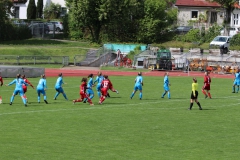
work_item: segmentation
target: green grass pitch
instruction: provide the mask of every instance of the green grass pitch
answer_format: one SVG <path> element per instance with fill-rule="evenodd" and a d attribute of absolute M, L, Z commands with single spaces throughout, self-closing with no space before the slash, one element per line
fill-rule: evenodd
<path fill-rule="evenodd" d="M 212 99 L 205 99 L 201 92 L 201 88 L 203 84 L 203 77 L 198 78 L 199 88 L 199 100 L 202 106 L 203 110 L 199 110 L 196 103 L 191 111 L 187 110 L 189 106 L 191 89 L 192 77 L 170 77 L 171 91 L 171 99 L 164 98 L 160 98 L 163 91 L 163 77 L 144 77 L 143 95 L 143 99 L 139 101 L 139 92 L 136 93 L 131 101 L 130 96 L 133 89 L 135 76 L 109 76 L 115 88 L 119 91 L 119 95 L 110 91 L 111 98 L 107 98 L 103 104 L 99 106 L 96 90 L 93 100 L 94 106 L 91 106 L 87 103 L 80 103 L 72 104 L 72 100 L 79 97 L 79 86 L 82 77 L 63 77 L 66 83 L 63 87 L 70 101 L 65 101 L 61 94 L 56 101 L 53 98 L 55 94 L 54 86 L 56 78 L 47 78 L 47 99 L 50 104 L 45 104 L 41 96 L 41 104 L 37 103 L 37 97 L 36 90 L 28 87 L 27 97 L 29 102 L 28 107 L 24 107 L 20 96 L 16 96 L 12 106 L 9 105 L 10 98 L 15 86 L 4 86 L 0 87 L 0 94 L 3 99 L 3 104 L 0 104 L 0 158 L 3 160 L 24 159 L 35 160 L 57 160 L 61 159 L 68 160 L 78 159 L 85 160 L 157 160 L 164 159 L 171 160 L 175 159 L 186 160 L 214 160 L 239 159 L 240 155 L 239 151 L 240 147 L 240 129 L 239 125 L 240 119 L 240 93 L 231 94 L 232 79 L 221 79 L 213 78 L 211 88 Z M 36 87 L 40 78 L 30 78 L 31 83 Z M 5 84 L 13 79 L 4 79 Z"/>

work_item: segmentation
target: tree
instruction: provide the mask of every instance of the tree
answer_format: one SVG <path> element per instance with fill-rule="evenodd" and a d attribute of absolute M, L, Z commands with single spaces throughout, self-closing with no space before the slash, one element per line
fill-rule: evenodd
<path fill-rule="evenodd" d="M 167 19 L 167 12 L 165 11 L 167 4 L 165 1 L 153 0 L 145 0 L 144 5 L 144 12 L 145 14 L 141 22 L 139 27 L 140 29 L 138 33 L 138 40 L 141 42 L 149 43 L 156 42 L 158 39 L 158 37 L 162 31 L 167 25 L 168 24 Z"/>
<path fill-rule="evenodd" d="M 43 10 L 43 0 L 38 0 L 37 5 L 37 9 L 36 7 L 37 13 L 37 18 L 42 18 Z"/>
<path fill-rule="evenodd" d="M 36 7 L 35 0 L 29 0 L 29 3 L 27 9 L 27 19 L 36 19 Z"/>
<path fill-rule="evenodd" d="M 8 20 L 9 15 L 13 15 L 12 11 L 11 13 L 11 8 L 13 5 L 12 1 L 6 0 L 1 0 L 0 3 L 0 24 L 4 23 L 7 19 Z"/>
<path fill-rule="evenodd" d="M 60 4 L 56 4 L 51 2 L 50 5 L 45 6 L 44 11 L 44 18 L 47 19 L 58 19 L 60 17 L 61 11 L 61 6 Z"/>

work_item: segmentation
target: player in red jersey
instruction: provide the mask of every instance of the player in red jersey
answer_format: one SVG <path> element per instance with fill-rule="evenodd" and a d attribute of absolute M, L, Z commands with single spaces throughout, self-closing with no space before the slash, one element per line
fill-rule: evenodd
<path fill-rule="evenodd" d="M 204 86 L 202 88 L 202 92 L 205 96 L 205 98 L 209 97 L 211 99 L 212 98 L 210 92 L 210 87 L 211 79 L 209 75 L 209 72 L 205 72 L 204 81 Z"/>
<path fill-rule="evenodd" d="M 112 92 L 116 92 L 118 95 L 119 92 L 115 89 L 114 88 L 109 78 L 108 79 L 110 82 L 110 84 L 109 88 Z M 111 94 L 107 93 L 107 97 L 110 97 L 110 95 Z"/>
<path fill-rule="evenodd" d="M 0 86 L 4 85 L 3 84 L 3 80 L 1 76 L 1 71 L 0 74 L 0 84 L 1 82 Z M 2 103 L 2 97 L 0 95 L 0 103 Z"/>
<path fill-rule="evenodd" d="M 1 71 L 0 74 L 0 79 L 1 85 L 0 83 L 1 87 L 3 84 L 3 80 L 1 75 Z"/>
<path fill-rule="evenodd" d="M 27 76 L 23 75 L 21 77 L 24 81 L 26 83 L 32 87 L 34 90 L 34 87 L 26 77 Z M 25 93 L 27 92 L 27 87 L 24 83 L 22 87 L 23 87 L 24 94 L 24 98 L 26 99 L 27 102 L 27 98 Z"/>
<path fill-rule="evenodd" d="M 87 78 L 82 78 L 82 81 L 80 82 L 82 82 L 80 86 L 80 98 L 75 100 L 73 100 L 73 104 L 75 104 L 77 102 L 81 102 L 86 98 L 88 101 L 90 105 L 94 105 L 86 92 L 86 89 L 88 89 L 87 86 Z"/>
<path fill-rule="evenodd" d="M 103 104 L 101 103 L 105 100 L 108 93 L 108 90 L 111 85 L 112 87 L 112 84 L 110 80 L 109 80 L 107 75 L 104 75 L 104 79 L 101 84 L 101 98 L 100 96 L 99 104 Z"/>

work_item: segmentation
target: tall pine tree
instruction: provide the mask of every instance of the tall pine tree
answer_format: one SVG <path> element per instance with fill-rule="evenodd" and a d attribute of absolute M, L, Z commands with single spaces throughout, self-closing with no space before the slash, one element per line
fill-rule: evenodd
<path fill-rule="evenodd" d="M 43 10 L 43 0 L 38 0 L 37 5 L 37 18 L 42 18 Z"/>
<path fill-rule="evenodd" d="M 36 7 L 35 0 L 30 0 L 28 5 L 27 12 L 27 19 L 36 19 Z"/>

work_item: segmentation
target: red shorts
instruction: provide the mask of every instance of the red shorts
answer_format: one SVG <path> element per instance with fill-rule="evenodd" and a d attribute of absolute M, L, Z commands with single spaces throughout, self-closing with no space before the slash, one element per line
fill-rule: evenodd
<path fill-rule="evenodd" d="M 83 101 L 84 98 L 88 98 L 88 97 L 87 93 L 83 92 L 80 92 L 80 96 Z"/>
<path fill-rule="evenodd" d="M 24 94 L 25 93 L 27 92 L 27 87 L 23 87 Z"/>
<path fill-rule="evenodd" d="M 206 90 L 210 90 L 210 84 L 204 84 L 203 88 L 202 89 Z"/>
<path fill-rule="evenodd" d="M 106 88 L 102 88 L 101 91 L 102 95 L 105 96 L 106 96 L 108 92 L 107 93 L 108 89 Z"/>

